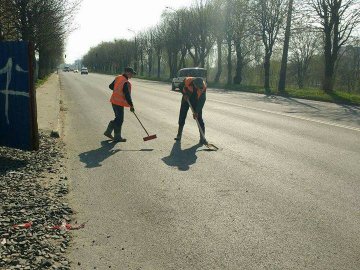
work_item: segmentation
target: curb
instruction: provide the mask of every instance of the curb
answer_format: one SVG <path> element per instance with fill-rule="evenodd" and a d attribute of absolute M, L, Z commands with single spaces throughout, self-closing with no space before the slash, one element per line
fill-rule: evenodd
<path fill-rule="evenodd" d="M 50 136 L 54 138 L 59 138 L 61 134 L 61 121 L 60 114 L 61 106 L 60 102 L 61 98 L 60 89 L 61 91 L 59 74 L 53 73 L 43 85 L 36 89 L 37 111 L 37 119 L 39 130 L 44 130 L 46 133 L 49 132 Z"/>

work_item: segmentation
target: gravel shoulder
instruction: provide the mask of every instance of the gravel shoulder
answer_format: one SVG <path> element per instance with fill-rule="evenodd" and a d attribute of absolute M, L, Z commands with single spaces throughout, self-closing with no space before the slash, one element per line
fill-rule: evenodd
<path fill-rule="evenodd" d="M 72 223 L 74 229 L 77 225 L 71 222 L 72 209 L 68 205 L 66 196 L 68 192 L 68 180 L 65 167 L 64 144 L 59 136 L 60 126 L 60 86 L 57 74 L 53 74 L 46 83 L 37 90 L 38 121 L 40 130 L 40 149 L 36 152 L 27 152 L 0 146 L 0 269 L 70 269 L 70 264 L 66 257 L 68 247 L 71 240 L 70 228 L 63 225 Z"/>
<path fill-rule="evenodd" d="M 41 133 L 40 138 L 40 148 L 38 152 L 26 152 L 14 149 L 0 147 L 0 196 L 1 200 L 0 215 L 0 248 L 1 254 L 0 269 L 68 269 L 68 262 L 65 257 L 66 250 L 71 238 L 67 230 L 61 230 L 50 228 L 62 223 L 63 221 L 70 222 L 72 211 L 66 202 L 65 196 L 68 192 L 67 183 L 67 178 L 64 174 L 63 160 L 64 156 L 62 152 L 63 144 L 57 139 Z"/>

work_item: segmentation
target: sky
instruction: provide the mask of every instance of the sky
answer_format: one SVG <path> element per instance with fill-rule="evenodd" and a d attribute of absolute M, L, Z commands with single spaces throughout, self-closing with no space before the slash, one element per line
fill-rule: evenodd
<path fill-rule="evenodd" d="M 76 28 L 67 38 L 65 56 L 66 54 L 66 62 L 70 64 L 85 55 L 91 47 L 94 47 L 104 41 L 111 41 L 122 38 L 132 39 L 135 34 L 127 29 L 132 29 L 135 33 L 146 29 L 157 24 L 160 20 L 162 12 L 168 7 L 174 9 L 191 5 L 195 0 L 126 0 L 83 0 L 75 18 L 73 23 Z"/>

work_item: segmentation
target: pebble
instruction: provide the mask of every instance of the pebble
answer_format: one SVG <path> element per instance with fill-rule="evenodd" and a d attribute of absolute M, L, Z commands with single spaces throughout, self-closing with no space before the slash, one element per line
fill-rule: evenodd
<path fill-rule="evenodd" d="M 27 152 L 0 146 L 0 269 L 70 269 L 70 264 L 64 253 L 58 251 L 61 249 L 65 252 L 72 239 L 68 232 L 51 230 L 46 227 L 58 225 L 65 219 L 70 222 L 73 211 L 68 205 L 64 196 L 68 193 L 67 178 L 64 174 L 64 168 L 61 163 L 63 157 L 61 141 L 40 132 L 40 149 L 36 152 Z M 14 227 L 12 226 L 31 222 L 31 228 Z M 62 266 L 58 267 L 59 261 Z"/>

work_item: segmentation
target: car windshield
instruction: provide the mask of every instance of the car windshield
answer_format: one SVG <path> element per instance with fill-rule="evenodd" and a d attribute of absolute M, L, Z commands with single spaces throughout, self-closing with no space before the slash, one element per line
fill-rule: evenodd
<path fill-rule="evenodd" d="M 206 73 L 207 73 L 205 69 L 186 69 L 184 70 L 180 70 L 179 72 L 179 76 L 177 77 L 201 77 L 206 78 Z"/>

